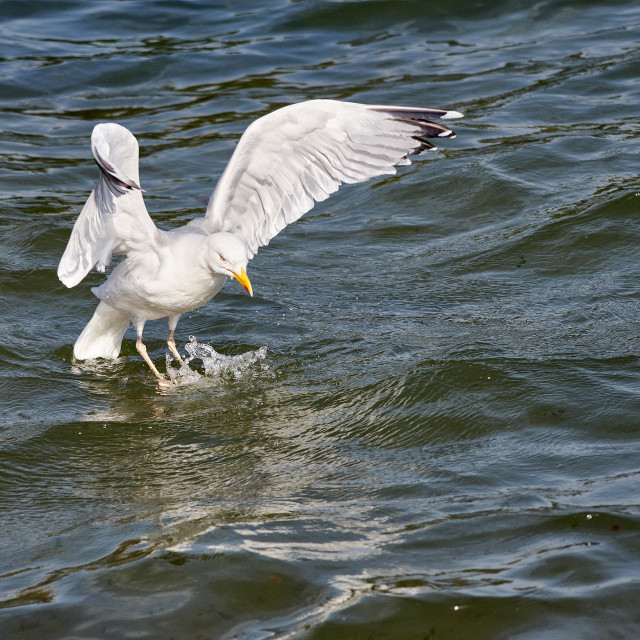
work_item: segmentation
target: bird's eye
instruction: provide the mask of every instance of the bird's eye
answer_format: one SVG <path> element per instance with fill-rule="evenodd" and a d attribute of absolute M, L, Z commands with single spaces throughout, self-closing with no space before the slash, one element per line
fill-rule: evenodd
<path fill-rule="evenodd" d="M 221 261 L 222 262 L 226 262 L 225 258 L 221 255 L 219 253 L 219 257 Z"/>

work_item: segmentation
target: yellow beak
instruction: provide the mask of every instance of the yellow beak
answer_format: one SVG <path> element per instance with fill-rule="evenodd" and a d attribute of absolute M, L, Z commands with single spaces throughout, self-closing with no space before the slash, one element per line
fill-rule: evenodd
<path fill-rule="evenodd" d="M 239 275 L 238 273 L 232 272 L 235 278 L 244 288 L 248 292 L 250 296 L 253 296 L 252 287 L 251 283 L 246 273 L 245 269 L 242 269 Z"/>

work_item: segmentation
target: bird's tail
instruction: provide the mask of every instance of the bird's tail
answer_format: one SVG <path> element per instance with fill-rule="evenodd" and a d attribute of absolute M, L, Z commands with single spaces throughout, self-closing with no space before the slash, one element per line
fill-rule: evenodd
<path fill-rule="evenodd" d="M 126 330 L 130 323 L 129 315 L 121 312 L 101 300 L 92 318 L 78 338 L 74 346 L 74 357 L 79 360 L 101 358 L 116 359 L 119 355 L 122 341 Z"/>

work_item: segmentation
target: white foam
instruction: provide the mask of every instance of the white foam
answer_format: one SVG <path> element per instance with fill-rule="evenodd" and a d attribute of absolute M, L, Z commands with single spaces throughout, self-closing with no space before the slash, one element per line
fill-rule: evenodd
<path fill-rule="evenodd" d="M 210 345 L 198 342 L 194 336 L 190 336 L 190 342 L 185 345 L 185 349 L 190 356 L 184 359 L 184 364 L 177 368 L 173 366 L 174 360 L 171 354 L 167 354 L 167 374 L 174 383 L 185 383 L 194 382 L 203 377 L 200 373 L 188 365 L 195 359 L 201 360 L 204 367 L 204 377 L 222 377 L 239 379 L 253 367 L 260 362 L 260 370 L 268 370 L 269 366 L 264 361 L 267 354 L 266 345 L 255 351 L 249 351 L 239 355 L 229 356 L 219 353 Z"/>

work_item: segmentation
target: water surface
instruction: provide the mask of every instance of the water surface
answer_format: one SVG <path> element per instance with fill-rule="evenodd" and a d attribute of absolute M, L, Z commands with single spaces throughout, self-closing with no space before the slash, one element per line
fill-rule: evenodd
<path fill-rule="evenodd" d="M 640 400 L 638 108 L 640 9 L 635 2 L 476 2 L 366 1 L 174 2 L 65 2 L 2 2 L 0 34 L 0 198 L 0 398 L 0 623 L 4 638 L 245 638 L 449 640 L 634 638 L 640 634 L 640 447 L 638 439 Z M 210 345 L 226 358 L 218 368 L 193 360 L 200 379 L 160 394 L 129 333 L 118 361 L 90 366 L 72 362 L 72 345 L 97 304 L 89 289 L 104 278 L 95 272 L 70 291 L 58 282 L 55 271 L 76 217 L 98 176 L 88 148 L 91 129 L 99 121 L 116 121 L 132 129 L 141 144 L 141 179 L 147 205 L 158 226 L 173 228 L 200 214 L 242 131 L 252 120 L 284 104 L 317 97 L 454 108 L 466 114 L 454 125 L 459 137 L 392 177 L 345 188 L 277 237 L 250 263 L 254 299 L 232 282 L 206 307 L 181 318 L 177 343 Z M 164 368 L 166 325 L 150 322 L 144 332 L 152 358 Z"/>

